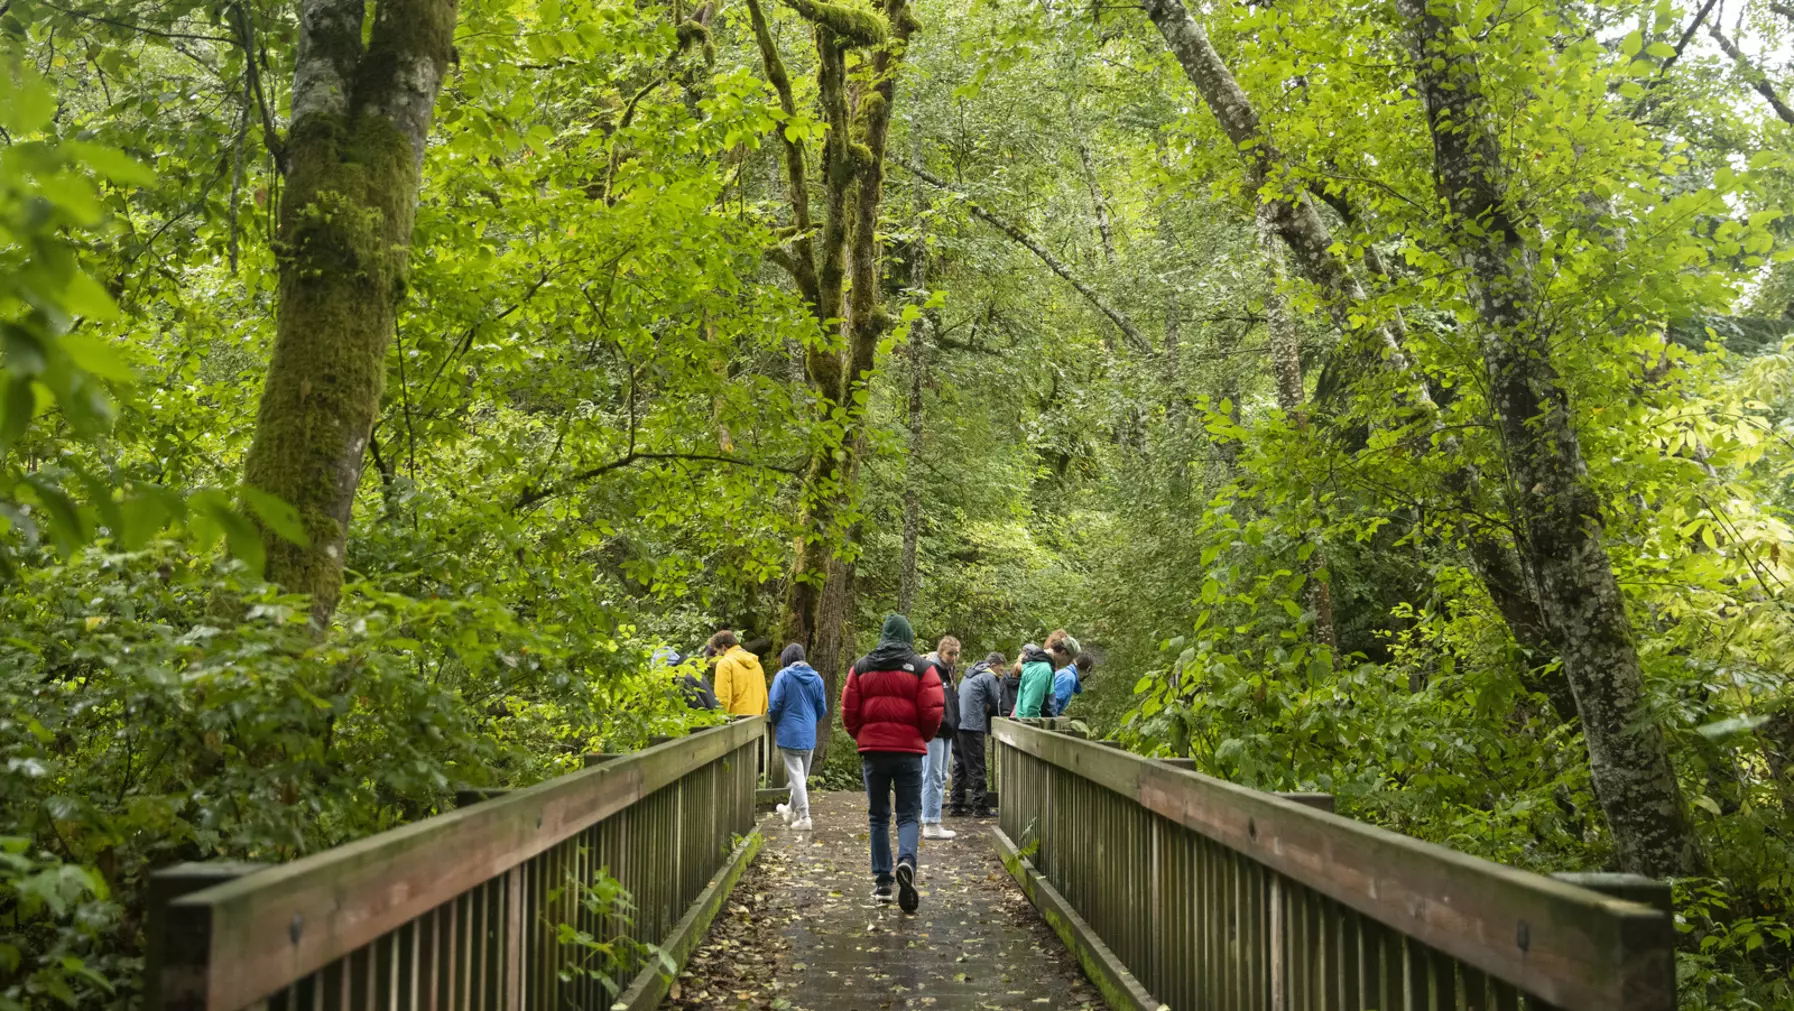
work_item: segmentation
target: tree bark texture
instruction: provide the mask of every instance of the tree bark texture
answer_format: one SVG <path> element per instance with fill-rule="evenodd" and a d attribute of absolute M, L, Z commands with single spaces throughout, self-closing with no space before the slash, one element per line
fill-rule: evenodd
<path fill-rule="evenodd" d="M 1549 335 L 1541 330 L 1531 256 L 1506 200 L 1501 151 L 1475 60 L 1474 44 L 1455 38 L 1447 7 L 1424 0 L 1398 0 L 1398 9 L 1407 22 L 1418 84 L 1434 146 L 1434 174 L 1445 208 L 1457 229 L 1457 252 L 1482 328 L 1481 346 L 1495 418 L 1514 485 L 1510 511 L 1520 532 L 1520 549 L 1533 574 L 1544 615 L 1557 626 L 1564 667 L 1580 713 L 1589 753 L 1593 786 L 1615 840 L 1619 863 L 1627 870 L 1654 876 L 1698 874 L 1705 866 L 1660 729 L 1645 713 L 1644 682 L 1624 604 L 1604 543 L 1600 503 L 1590 485 L 1563 384 L 1552 363 Z"/>
<path fill-rule="evenodd" d="M 303 0 L 300 17 L 285 184 L 278 225 L 279 280 L 276 339 L 246 465 L 246 483 L 295 506 L 310 542 L 300 546 L 265 530 L 268 577 L 285 589 L 310 595 L 312 616 L 320 626 L 327 623 L 340 595 L 349 525 L 365 452 L 379 408 L 387 353 L 405 280 L 423 156 L 437 94 L 451 54 L 457 7 L 453 0 L 378 0 L 370 40 L 363 47 L 364 0 Z"/>
<path fill-rule="evenodd" d="M 785 153 L 787 194 L 793 211 L 792 239 L 773 256 L 789 270 L 820 327 L 839 330 L 846 346 L 818 341 L 806 350 L 805 371 L 825 423 L 837 430 L 814 454 L 806 477 L 803 516 L 781 623 L 786 639 L 804 644 L 832 694 L 852 644 L 846 638 L 855 587 L 852 553 L 858 539 L 853 527 L 840 529 L 853 501 L 861 457 L 865 450 L 864 405 L 880 339 L 889 327 L 877 280 L 881 244 L 876 228 L 883 195 L 885 148 L 898 70 L 909 39 L 918 26 L 905 0 L 880 0 L 874 13 L 806 0 L 789 0 L 790 6 L 812 24 L 817 54 L 817 99 L 828 128 L 820 158 L 822 201 L 819 241 L 809 188 L 807 153 L 803 143 L 778 134 Z M 796 112 L 792 83 L 758 0 L 748 0 L 749 18 L 768 78 L 788 115 Z M 848 52 L 870 48 L 870 72 L 858 86 L 848 78 Z"/>
<path fill-rule="evenodd" d="M 1112 221 L 1107 199 L 1102 189 L 1087 142 L 1080 140 L 1077 147 L 1086 186 L 1091 196 L 1097 225 L 1106 263 L 1113 265 L 1116 258 Z"/>

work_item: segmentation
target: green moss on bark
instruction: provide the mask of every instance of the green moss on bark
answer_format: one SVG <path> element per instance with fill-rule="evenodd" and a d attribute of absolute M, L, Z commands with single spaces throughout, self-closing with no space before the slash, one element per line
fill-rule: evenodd
<path fill-rule="evenodd" d="M 295 506 L 311 543 L 302 546 L 268 535 L 268 577 L 286 589 L 310 595 L 316 620 L 326 621 L 340 593 L 350 511 L 360 476 L 362 456 L 378 409 L 385 373 L 385 354 L 404 280 L 417 182 L 413 148 L 408 138 L 382 117 L 361 117 L 351 125 L 334 116 L 313 116 L 295 129 L 292 161 L 280 224 L 280 286 L 276 342 L 246 468 L 246 482 Z"/>
<path fill-rule="evenodd" d="M 818 0 L 786 0 L 790 7 L 807 20 L 829 30 L 845 44 L 851 46 L 872 46 L 882 44 L 889 36 L 889 29 L 883 17 L 868 9 Z"/>

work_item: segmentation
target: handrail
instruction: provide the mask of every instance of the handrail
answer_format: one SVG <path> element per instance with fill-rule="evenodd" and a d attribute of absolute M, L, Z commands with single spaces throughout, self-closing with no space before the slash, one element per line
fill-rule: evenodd
<path fill-rule="evenodd" d="M 676 838 L 659 839 L 660 852 L 669 855 L 657 875 L 678 877 L 681 893 L 695 891 L 725 859 L 730 832 L 745 834 L 752 828 L 754 754 L 762 741 L 764 717 L 754 717 L 692 734 L 520 790 L 175 898 L 163 911 L 160 978 L 151 982 L 163 1006 L 235 1009 L 251 1006 L 481 888 L 496 883 L 494 895 L 461 919 L 479 919 L 486 934 L 463 945 L 506 947 L 484 956 L 487 974 L 510 973 L 483 983 L 499 1006 L 514 1006 L 501 991 L 523 986 L 524 937 L 534 928 L 525 909 L 558 906 L 577 916 L 576 904 L 561 901 L 568 873 L 594 874 L 599 865 L 570 851 L 595 826 L 706 769 L 726 767 L 731 759 L 744 764 L 694 798 L 720 841 L 691 838 L 716 851 L 704 867 L 679 867 L 682 846 Z M 683 809 L 675 806 L 652 827 L 658 833 L 682 822 Z M 693 895 L 679 894 L 675 920 Z M 534 866 L 552 856 L 553 868 Z"/>
<path fill-rule="evenodd" d="M 1225 954 L 1242 960 L 1242 979 L 1228 999 L 1237 1007 L 1357 1006 L 1327 974 L 1356 972 L 1345 949 L 1359 927 L 1328 927 L 1329 910 L 1374 921 L 1408 939 L 1396 970 L 1412 976 L 1417 959 L 1426 963 L 1419 1007 L 1458 1007 L 1444 992 L 1485 987 L 1479 974 L 1550 1004 L 1566 1007 L 1666 1011 L 1674 1007 L 1673 924 L 1663 911 L 1481 859 L 1311 807 L 1036 726 L 1001 719 L 992 731 L 1004 748 L 1002 828 L 1020 846 L 1030 829 L 1039 845 L 1041 874 L 1078 904 L 1095 907 L 1111 901 L 1090 885 L 1092 849 L 1113 848 L 1122 859 L 1169 860 L 1167 828 L 1186 830 L 1263 869 L 1218 869 L 1213 854 L 1195 857 L 1196 870 L 1178 869 L 1180 888 L 1212 888 L 1214 883 L 1192 880 L 1211 870 L 1226 877 L 1228 918 L 1229 944 L 1262 939 L 1266 951 Z M 1177 970 L 1152 936 L 1132 945 L 1106 939 L 1121 958 L 1162 1000 Z M 1132 911 L 1160 931 L 1161 878 L 1157 867 L 1129 870 L 1151 893 L 1129 893 L 1126 900 L 1155 906 Z M 1125 805 L 1117 809 L 1103 798 L 1069 793 L 1065 774 L 1113 793 Z M 1077 835 L 1055 805 L 1074 807 L 1087 835 Z M 1313 948 L 1322 968 L 1292 965 L 1304 955 L 1290 946 Z M 1130 822 L 1127 805 L 1156 817 L 1158 824 Z M 1301 1002 L 1305 990 L 1335 994 L 1331 999 Z M 1078 909 L 1083 916 L 1106 919 L 1103 909 Z M 1299 909 L 1282 893 L 1302 890 Z M 1054 782 L 1028 776 L 1044 767 Z M 1461 1006 L 1482 1007 L 1480 992 Z"/>

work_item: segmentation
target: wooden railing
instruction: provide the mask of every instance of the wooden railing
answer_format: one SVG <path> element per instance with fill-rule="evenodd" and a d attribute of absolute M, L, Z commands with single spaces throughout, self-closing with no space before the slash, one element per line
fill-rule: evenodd
<path fill-rule="evenodd" d="M 1002 788 L 999 838 L 1007 864 L 1116 1007 L 1269 1011 L 1402 1011 L 1544 1008 L 1668 1011 L 1674 1007 L 1673 925 L 1668 911 L 1489 862 L 1329 813 L 1294 799 L 1254 791 L 1038 725 L 1002 719 L 994 726 Z"/>
<path fill-rule="evenodd" d="M 285 864 L 258 869 L 241 865 L 183 865 L 154 880 L 146 984 L 149 1007 L 231 1011 L 264 1005 L 272 1011 L 350 1008 L 558 1009 L 565 1007 L 654 1007 L 666 987 L 663 962 L 627 946 L 613 973 L 625 991 L 614 996 L 597 980 L 568 970 L 599 966 L 590 951 L 561 937 L 566 926 L 604 942 L 621 934 L 663 947 L 675 962 L 686 957 L 759 842 L 753 834 L 757 754 L 762 747 L 764 718 L 756 717 L 674 739 L 626 756 L 595 756 L 587 769 Z M 634 912 L 603 921 L 580 900 L 604 871 L 633 895 Z"/>

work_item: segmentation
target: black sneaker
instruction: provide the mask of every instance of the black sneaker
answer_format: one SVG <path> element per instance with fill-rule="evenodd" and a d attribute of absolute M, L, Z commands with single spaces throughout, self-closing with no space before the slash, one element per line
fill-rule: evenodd
<path fill-rule="evenodd" d="M 914 884 L 915 868 L 913 863 L 907 861 L 897 864 L 896 877 L 899 890 L 899 906 L 907 914 L 915 914 L 919 905 L 919 895 Z"/>
<path fill-rule="evenodd" d="M 946 812 L 948 817 L 959 818 L 963 818 L 968 816 L 968 810 L 963 807 L 952 807 Z"/>
<path fill-rule="evenodd" d="M 980 809 L 973 812 L 972 817 L 980 819 L 986 819 L 995 817 L 995 813 L 987 809 Z"/>
<path fill-rule="evenodd" d="M 881 884 L 876 886 L 873 892 L 873 900 L 878 903 L 883 904 L 887 904 L 891 902 L 893 897 L 891 886 L 886 884 Z"/>

